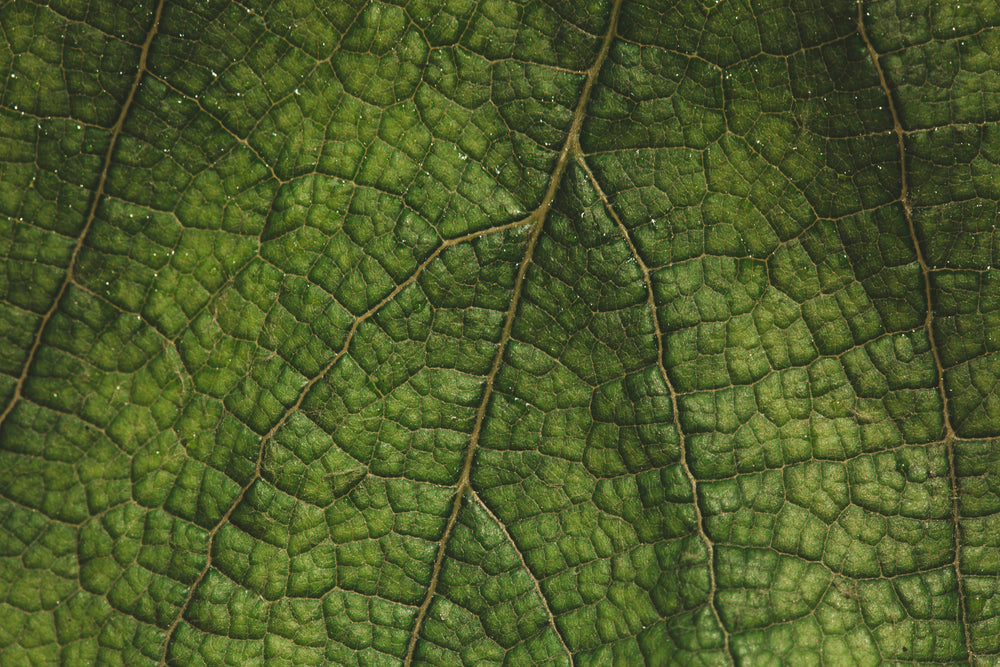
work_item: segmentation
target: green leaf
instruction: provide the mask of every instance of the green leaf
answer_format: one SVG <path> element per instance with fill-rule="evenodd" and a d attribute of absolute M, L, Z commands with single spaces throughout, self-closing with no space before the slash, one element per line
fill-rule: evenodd
<path fill-rule="evenodd" d="M 1000 9 L 989 0 L 564 0 L 280 0 L 235 4 L 221 0 L 13 0 L 0 10 L 0 665 L 626 665 L 995 664 L 1000 658 L 1000 326 L 1000 125 Z"/>

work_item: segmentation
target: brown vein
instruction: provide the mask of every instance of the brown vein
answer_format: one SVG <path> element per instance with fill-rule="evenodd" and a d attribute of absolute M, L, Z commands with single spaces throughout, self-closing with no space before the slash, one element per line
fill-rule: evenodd
<path fill-rule="evenodd" d="M 918 237 L 912 209 L 909 201 L 905 138 L 907 134 L 902 125 L 895 100 L 880 61 L 880 57 L 867 33 L 864 22 L 864 11 L 862 0 L 857 1 L 857 26 L 860 37 L 865 45 L 878 77 L 879 84 L 886 98 L 898 146 L 900 169 L 900 192 L 899 197 L 924 286 L 926 312 L 923 325 L 925 329 L 938 378 L 938 392 L 941 400 L 945 433 L 944 440 L 948 462 L 954 532 L 953 546 L 954 554 L 952 565 L 956 578 L 959 602 L 957 622 L 963 627 L 965 645 L 971 663 L 973 658 L 972 645 L 967 622 L 968 612 L 962 586 L 960 527 L 960 510 L 958 502 L 956 467 L 954 443 L 956 436 L 950 420 L 949 402 L 944 383 L 945 371 L 933 331 L 933 309 L 932 288 L 930 279 L 931 269 L 924 256 Z"/>
<path fill-rule="evenodd" d="M 474 426 L 459 479 L 456 486 L 454 503 L 443 534 L 440 543 L 433 567 L 427 593 L 418 611 L 403 667 L 410 667 L 420 629 L 436 589 L 444 558 L 445 548 L 455 525 L 463 497 L 469 486 L 470 473 L 487 408 L 493 389 L 493 383 L 498 373 L 507 344 L 510 339 L 514 316 L 518 304 L 525 275 L 543 226 L 544 213 L 538 216 L 541 206 L 527 218 L 532 220 L 533 228 L 512 289 L 513 294 L 491 368 L 486 377 L 486 386 L 477 412 Z M 542 204 L 547 209 L 551 200 Z"/>
<path fill-rule="evenodd" d="M 705 520 L 698 501 L 698 482 L 687 461 L 687 447 L 684 433 L 681 427 L 677 393 L 667 373 L 664 358 L 663 336 L 658 317 L 650 271 L 641 256 L 627 228 L 622 221 L 580 152 L 576 156 L 577 163 L 587 176 L 609 215 L 614 220 L 629 248 L 632 256 L 641 271 L 647 294 L 647 301 L 652 317 L 657 348 L 657 368 L 668 390 L 674 423 L 677 429 L 680 448 L 680 464 L 690 484 L 698 534 L 705 547 L 708 559 L 709 587 L 708 595 L 709 607 L 722 634 L 725 652 L 731 664 L 737 664 L 730 642 L 730 634 L 723 623 L 717 604 L 717 584 L 714 545 L 709 536 L 705 527 Z"/>
<path fill-rule="evenodd" d="M 167 628 L 161 658 L 158 665 L 165 665 L 171 640 L 193 598 L 195 591 L 204 579 L 212 564 L 212 554 L 215 538 L 221 526 L 227 523 L 232 514 L 242 501 L 250 487 L 261 477 L 263 460 L 266 446 L 294 413 L 298 411 L 312 387 L 322 380 L 347 353 L 355 335 L 361 325 L 395 298 L 406 288 L 415 282 L 426 268 L 447 248 L 484 236 L 505 231 L 528 224 L 529 218 L 478 231 L 444 241 L 419 265 L 413 273 L 378 302 L 356 318 L 349 329 L 342 347 L 316 376 L 310 379 L 301 390 L 295 402 L 284 411 L 279 419 L 261 438 L 254 474 L 241 489 L 225 513 L 209 531 L 209 538 L 205 565 L 191 586 L 171 625 Z"/>
<path fill-rule="evenodd" d="M 0 415 L 0 429 L 21 399 L 24 386 L 46 330 L 73 280 L 73 273 L 87 236 L 96 218 L 98 207 L 105 193 L 105 188 L 114 152 L 141 81 L 147 69 L 147 60 L 151 44 L 158 31 L 165 0 L 159 0 L 150 29 L 140 49 L 140 55 L 134 79 L 115 123 L 110 129 L 111 135 L 98 181 L 84 225 L 71 254 L 62 283 L 50 307 L 42 317 L 10 400 Z"/>
<path fill-rule="evenodd" d="M 564 176 L 571 156 L 579 150 L 579 138 L 591 92 L 615 37 L 623 0 L 615 0 L 597 57 L 588 70 L 567 137 L 561 149 L 542 201 L 525 220 L 534 225 L 512 289 L 512 296 L 492 365 L 485 379 L 485 386 L 467 449 L 461 474 L 457 482 L 453 506 L 439 545 L 426 595 L 419 608 L 414 624 L 403 666 L 411 667 L 422 624 L 435 594 L 443 564 L 446 547 L 453 531 L 466 491 L 470 491 L 470 474 L 487 410 L 493 391 L 493 385 L 500 368 L 511 333 L 520 298 L 525 277 L 549 210 Z M 556 619 L 551 618 L 554 627 Z"/>
<path fill-rule="evenodd" d="M 573 656 L 556 624 L 555 617 L 541 588 L 540 583 L 528 566 L 521 550 L 503 522 L 493 512 L 477 493 L 470 489 L 471 496 L 497 525 L 510 544 L 514 547 L 515 552 L 520 560 L 521 565 L 532 581 L 535 592 L 539 597 L 549 619 L 550 624 L 563 649 L 568 656 L 572 665 Z"/>

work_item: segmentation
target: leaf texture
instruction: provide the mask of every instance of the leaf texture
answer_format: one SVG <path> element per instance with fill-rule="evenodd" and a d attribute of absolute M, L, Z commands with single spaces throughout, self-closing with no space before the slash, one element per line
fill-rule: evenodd
<path fill-rule="evenodd" d="M 218 0 L 0 2 L 0 665 L 621 665 L 996 664 L 1000 654 L 1000 245 L 996 227 L 1000 185 L 1000 7 L 988 0 L 947 4 L 923 0 L 281 0 L 235 3 Z"/>

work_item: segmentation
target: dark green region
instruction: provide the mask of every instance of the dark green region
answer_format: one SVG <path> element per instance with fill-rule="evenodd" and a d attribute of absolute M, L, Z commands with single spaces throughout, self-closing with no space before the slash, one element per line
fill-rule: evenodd
<path fill-rule="evenodd" d="M 0 665 L 476 666 L 997 664 L 1000 659 L 1000 101 L 1000 5 L 987 0 L 518 0 L 14 0 L 0 3 Z"/>

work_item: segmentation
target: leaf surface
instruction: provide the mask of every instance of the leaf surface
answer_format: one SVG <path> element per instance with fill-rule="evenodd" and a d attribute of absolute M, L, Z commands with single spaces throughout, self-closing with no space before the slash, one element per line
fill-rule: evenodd
<path fill-rule="evenodd" d="M 1000 184 L 999 8 L 992 2 L 745 0 L 523 0 L 144 1 L 14 0 L 0 12 L 0 665 L 339 665 L 994 664 L 1000 654 L 1000 317 L 997 218 Z"/>

